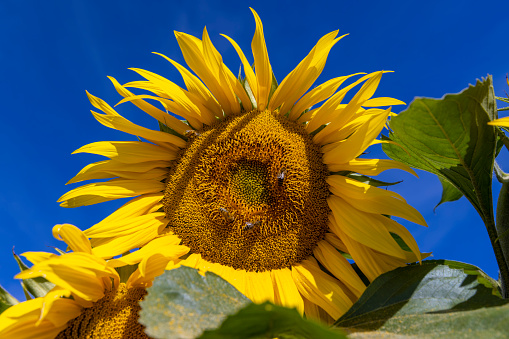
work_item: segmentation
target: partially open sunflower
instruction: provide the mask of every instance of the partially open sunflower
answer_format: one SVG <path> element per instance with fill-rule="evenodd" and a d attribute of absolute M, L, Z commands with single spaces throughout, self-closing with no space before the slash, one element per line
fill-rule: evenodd
<path fill-rule="evenodd" d="M 149 338 L 144 332 L 144 327 L 138 321 L 139 303 L 147 293 L 146 288 L 151 286 L 155 276 L 161 275 L 173 254 L 170 245 L 162 253 L 144 254 L 141 250 L 119 260 L 115 259 L 107 262 L 94 254 L 89 241 L 77 227 L 67 224 L 53 227 L 53 233 L 57 239 L 64 240 L 73 252 L 60 255 L 44 252 L 28 252 L 21 254 L 34 264 L 31 268 L 20 273 L 15 278 L 28 279 L 43 277 L 55 285 L 46 295 L 17 304 L 4 311 L 0 316 L 0 337 L 17 339 L 32 338 L 44 339 L 93 338 L 126 339 L 138 339 Z M 121 281 L 115 267 L 135 263 L 140 263 L 138 268 L 125 281 Z"/>
<path fill-rule="evenodd" d="M 103 113 L 91 112 L 102 125 L 138 136 L 138 141 L 116 142 L 101 141 L 86 145 L 74 152 L 103 155 L 110 159 L 88 165 L 72 179 L 72 183 L 92 179 L 112 179 L 81 186 L 63 195 L 59 201 L 63 207 L 77 207 L 125 197 L 134 198 L 102 221 L 85 231 L 99 257 L 110 258 L 166 237 L 190 252 L 176 259 L 166 268 L 185 265 L 217 273 L 255 302 L 268 300 L 298 309 L 309 317 L 330 321 L 341 316 L 364 291 L 365 284 L 345 257 L 351 257 L 370 282 L 382 273 L 422 258 L 415 240 L 406 229 L 388 216 L 400 217 L 425 226 L 423 217 L 398 194 L 372 186 L 362 179 L 392 168 L 414 172 L 403 164 L 390 160 L 359 158 L 369 146 L 381 142 L 376 140 L 392 110 L 373 107 L 403 104 L 399 99 L 373 96 L 384 72 L 362 73 L 334 78 L 308 91 L 323 70 L 329 51 L 341 38 L 336 30 L 323 36 L 311 51 L 279 85 L 275 82 L 266 47 L 261 20 L 253 9 L 256 27 L 252 45 L 254 68 L 235 41 L 225 35 L 239 55 L 245 74 L 245 78 L 237 78 L 223 63 L 221 54 L 215 49 L 205 28 L 201 40 L 185 33 L 175 33 L 186 63 L 195 74 L 173 60 L 165 57 L 182 75 L 186 89 L 157 74 L 141 69 L 132 69 L 146 80 L 121 84 L 110 77 L 116 89 L 124 98 L 120 103 L 129 101 L 159 121 L 161 132 L 141 127 L 127 120 L 101 99 L 88 94 L 92 105 Z M 362 86 L 347 104 L 344 98 L 357 84 Z M 146 89 L 150 94 L 135 95 L 126 88 Z M 355 76 L 359 79 L 339 90 L 345 81 Z M 402 239 L 411 251 L 404 250 L 394 238 Z M 147 102 L 155 101 L 164 111 Z"/>

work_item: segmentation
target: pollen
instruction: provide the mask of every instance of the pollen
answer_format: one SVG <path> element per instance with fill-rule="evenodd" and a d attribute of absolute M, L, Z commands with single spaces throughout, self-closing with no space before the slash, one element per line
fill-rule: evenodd
<path fill-rule="evenodd" d="M 121 283 L 117 289 L 107 292 L 105 296 L 96 302 L 92 307 L 85 309 L 80 316 L 70 321 L 67 328 L 58 334 L 57 339 L 81 338 L 84 339 L 100 338 L 117 339 L 126 339 L 149 338 L 144 332 L 144 326 L 138 322 L 138 313 L 140 310 L 139 302 L 143 299 L 147 292 L 142 288 L 127 288 L 125 284 Z"/>
<path fill-rule="evenodd" d="M 324 237 L 327 225 L 329 209 L 326 200 L 329 194 L 329 188 L 325 181 L 328 171 L 322 160 L 320 149 L 302 127 L 276 112 L 267 111 L 256 111 L 229 116 L 202 130 L 190 140 L 171 168 L 167 179 L 163 203 L 166 216 L 169 220 L 168 228 L 182 239 L 183 244 L 191 248 L 192 252 L 201 254 L 204 259 L 239 269 L 251 271 L 263 271 L 288 267 L 299 262 L 311 254 L 317 242 Z"/>

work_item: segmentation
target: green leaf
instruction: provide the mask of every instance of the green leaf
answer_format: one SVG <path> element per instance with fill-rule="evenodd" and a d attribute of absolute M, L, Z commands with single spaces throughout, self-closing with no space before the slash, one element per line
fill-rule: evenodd
<path fill-rule="evenodd" d="M 491 188 L 493 167 L 497 139 L 494 127 L 486 124 L 496 116 L 496 108 L 491 76 L 482 82 L 478 80 L 476 86 L 471 86 L 460 93 L 445 95 L 443 99 L 420 98 L 413 101 L 407 110 L 392 118 L 389 125 L 392 130 L 389 138 L 402 147 L 388 143 L 383 145 L 383 149 L 388 156 L 414 167 L 436 174 L 444 180 L 448 180 L 463 193 L 476 209 L 486 225 L 493 225 L 493 213 Z"/>
<path fill-rule="evenodd" d="M 443 204 L 442 203 L 455 201 L 461 198 L 463 195 L 455 186 L 445 179 L 439 176 L 440 183 L 442 184 L 442 194 L 441 199 L 438 204 L 434 207 L 434 211 L 439 205 Z"/>
<path fill-rule="evenodd" d="M 195 269 L 187 267 L 181 267 L 168 271 L 154 280 L 153 286 L 147 289 L 148 294 L 140 304 L 141 308 L 139 322 L 146 327 L 146 332 L 150 337 L 165 338 L 194 338 L 199 336 L 206 330 L 217 328 L 227 316 L 235 313 L 250 302 L 247 298 L 226 281 L 214 273 L 208 272 L 203 276 Z"/>
<path fill-rule="evenodd" d="M 361 297 L 334 325 L 354 332 L 365 332 L 364 334 L 356 333 L 356 337 L 374 337 L 381 334 L 414 335 L 425 338 L 437 338 L 478 337 L 489 338 L 506 335 L 509 318 L 509 300 L 505 300 L 496 295 L 496 282 L 475 266 L 457 262 L 442 260 L 433 260 L 400 268 L 384 274 L 374 280 Z"/>
<path fill-rule="evenodd" d="M 0 287 L 0 314 L 10 307 L 18 303 L 20 302 L 15 298 L 1 286 Z"/>
<path fill-rule="evenodd" d="M 383 327 L 376 331 L 360 332 L 356 333 L 351 338 L 366 339 L 384 338 L 405 339 L 414 339 L 418 338 L 429 339 L 443 339 L 447 338 L 462 339 L 484 338 L 497 339 L 507 339 L 509 316 L 509 305 L 503 306 L 477 309 L 472 311 L 458 312 L 453 312 L 445 314 L 432 314 L 434 313 L 423 314 L 415 318 L 413 322 L 408 321 L 409 317 L 395 318 L 388 320 Z"/>
<path fill-rule="evenodd" d="M 28 292 L 35 298 L 39 297 L 43 297 L 56 285 L 41 277 L 35 277 L 37 278 L 22 279 L 22 285 L 25 291 L 25 293 Z M 28 268 L 21 259 L 20 257 L 13 252 L 14 257 L 19 265 L 21 271 L 28 269 Z"/>
<path fill-rule="evenodd" d="M 229 316 L 217 330 L 205 331 L 199 339 L 225 339 L 248 338 L 265 338 L 296 339 L 300 338 L 327 339 L 338 339 L 347 337 L 340 330 L 336 329 L 328 328 L 320 324 L 302 318 L 296 310 L 274 305 L 267 302 L 262 304 L 250 304 L 240 310 L 237 314 Z"/>

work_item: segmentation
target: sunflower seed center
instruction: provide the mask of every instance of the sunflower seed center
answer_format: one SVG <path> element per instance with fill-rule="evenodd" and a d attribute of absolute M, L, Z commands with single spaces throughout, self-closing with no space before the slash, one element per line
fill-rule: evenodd
<path fill-rule="evenodd" d="M 200 131 L 196 137 L 191 139 L 170 170 L 167 180 L 163 203 L 170 230 L 181 238 L 183 244 L 191 248 L 192 252 L 201 254 L 203 258 L 212 262 L 250 271 L 261 271 L 290 267 L 310 255 L 317 242 L 323 238 L 327 228 L 329 209 L 326 200 L 329 194 L 328 186 L 325 181 L 328 171 L 323 162 L 319 146 L 314 144 L 311 137 L 298 125 L 277 112 L 265 111 L 254 111 L 230 116 Z"/>

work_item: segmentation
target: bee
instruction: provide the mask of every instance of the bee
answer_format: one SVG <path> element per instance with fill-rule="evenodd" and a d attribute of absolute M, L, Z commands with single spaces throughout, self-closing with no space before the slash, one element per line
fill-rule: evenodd
<path fill-rule="evenodd" d="M 260 221 L 255 221 L 253 222 L 246 222 L 244 228 L 243 226 L 243 231 L 246 231 L 251 229 L 255 226 L 259 225 L 260 223 Z"/>
<path fill-rule="evenodd" d="M 222 215 L 228 222 L 232 222 L 234 219 L 226 209 L 222 207 L 219 208 L 219 209 Z"/>
<path fill-rule="evenodd" d="M 200 136 L 200 135 L 197 131 L 189 129 L 191 130 L 185 130 L 184 136 L 191 140 L 195 139 L 195 138 Z"/>
<path fill-rule="evenodd" d="M 277 176 L 277 180 L 279 188 L 280 187 L 282 187 L 287 172 L 285 168 L 282 168 L 279 172 Z"/>

